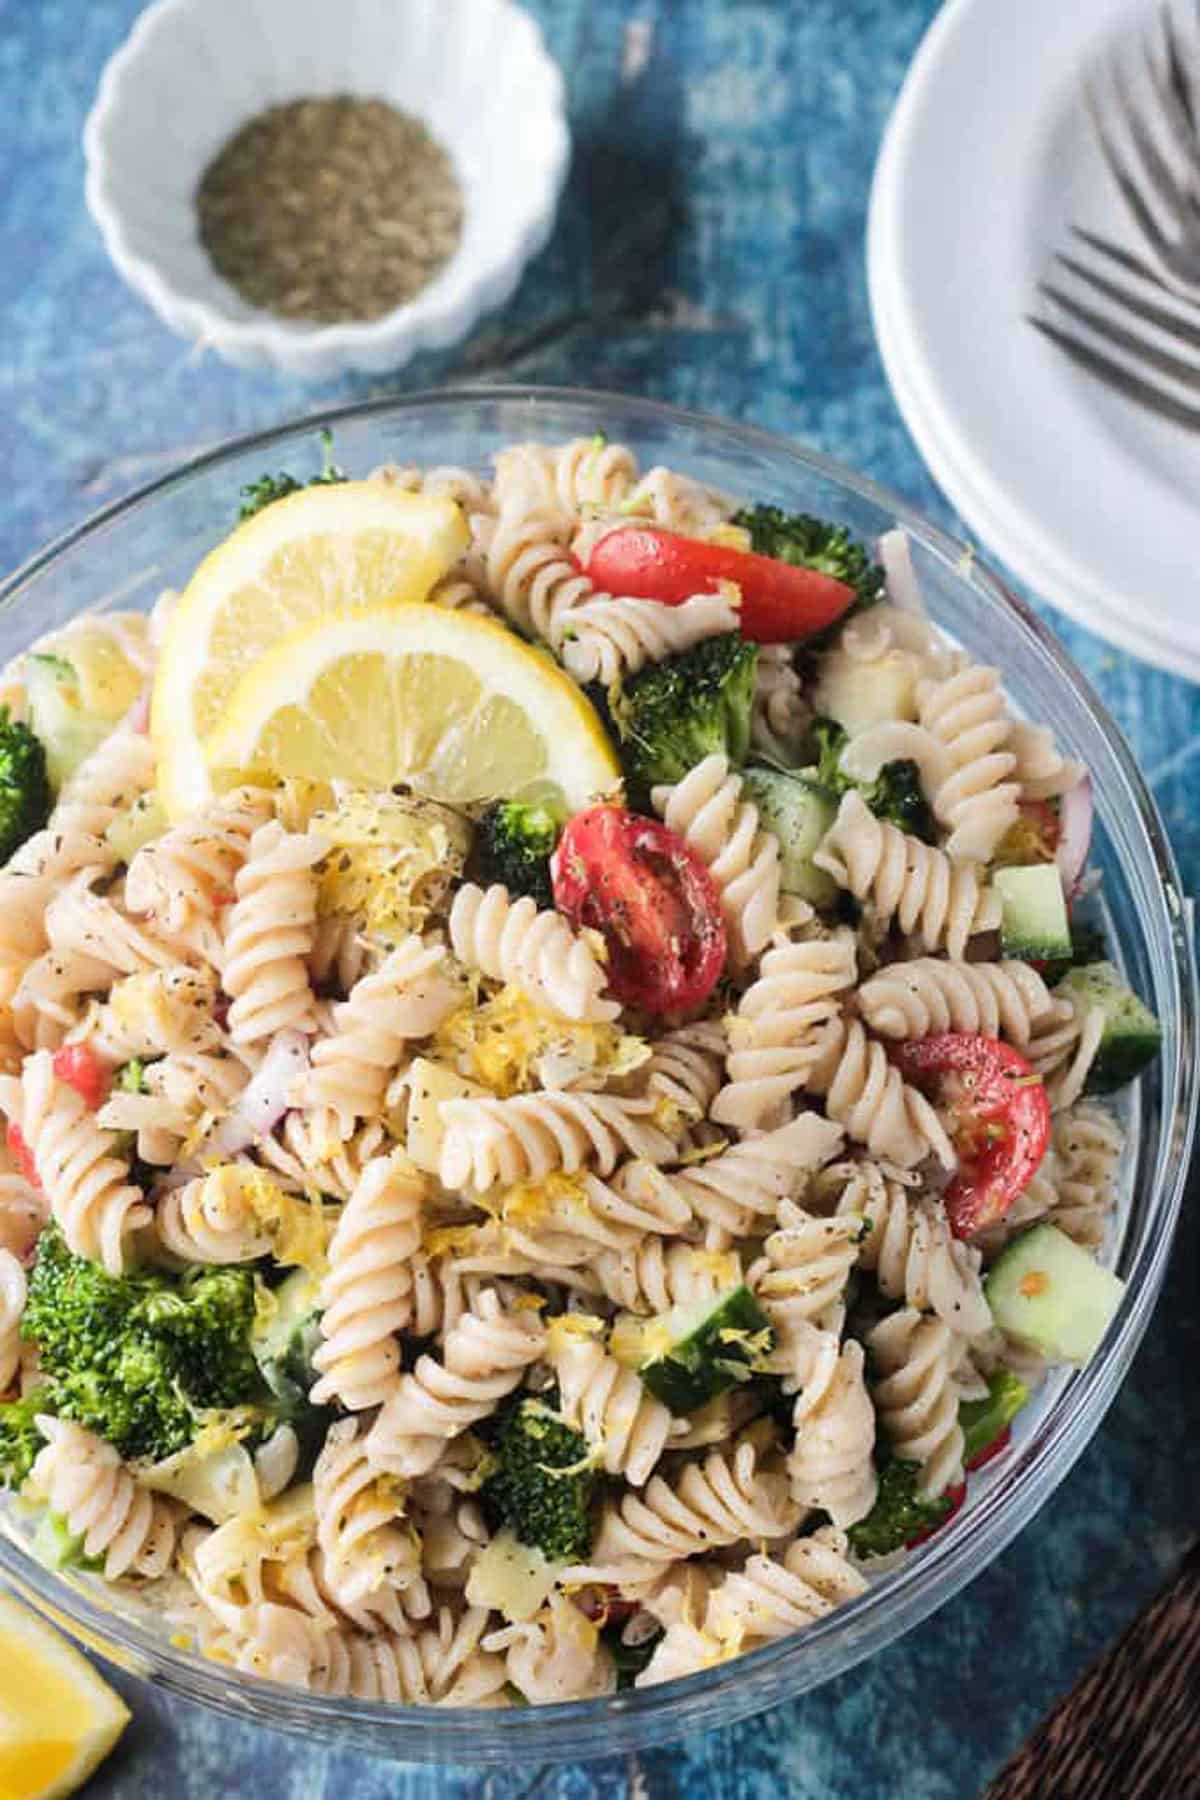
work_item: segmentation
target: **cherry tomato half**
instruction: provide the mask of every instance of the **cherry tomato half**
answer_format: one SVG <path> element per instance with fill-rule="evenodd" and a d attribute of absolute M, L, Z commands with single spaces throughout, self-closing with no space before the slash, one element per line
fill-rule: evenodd
<path fill-rule="evenodd" d="M 92 1111 L 97 1110 L 107 1097 L 111 1084 L 111 1071 L 88 1044 L 63 1045 L 55 1054 L 53 1060 L 53 1071 L 56 1078 L 75 1089 Z"/>
<path fill-rule="evenodd" d="M 726 958 L 727 940 L 719 893 L 706 866 L 681 837 L 659 823 L 615 806 L 600 805 L 574 817 L 566 826 L 550 864 L 556 906 L 574 925 L 598 930 L 608 946 L 608 986 L 619 1001 L 658 1013 L 688 1008 L 706 1000 L 719 978 Z"/>
<path fill-rule="evenodd" d="M 929 1095 L 949 1119 L 949 1129 L 959 1156 L 959 1167 L 943 1196 L 953 1235 L 966 1239 L 1003 1217 L 1043 1159 L 1049 1137 L 1050 1111 L 1042 1083 L 1027 1061 L 1008 1045 L 980 1034 L 946 1033 L 892 1046 L 890 1054 L 906 1079 Z"/>
<path fill-rule="evenodd" d="M 31 1186 L 41 1188 L 41 1183 L 32 1151 L 26 1140 L 20 1127 L 15 1121 L 9 1120 L 6 1129 L 6 1144 L 18 1169 Z"/>
<path fill-rule="evenodd" d="M 735 582 L 741 593 L 739 624 L 743 637 L 759 643 L 789 642 L 829 626 L 847 610 L 855 596 L 853 588 L 825 574 L 755 553 L 692 539 L 654 526 L 628 525 L 606 532 L 595 544 L 587 557 L 586 572 L 596 586 L 606 592 L 678 604 L 694 596 L 716 591 L 721 582 Z"/>

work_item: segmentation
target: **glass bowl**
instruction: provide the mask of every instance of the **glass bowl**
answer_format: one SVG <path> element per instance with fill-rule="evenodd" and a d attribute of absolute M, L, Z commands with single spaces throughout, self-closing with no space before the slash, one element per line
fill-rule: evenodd
<path fill-rule="evenodd" d="M 95 606 L 148 606 L 164 585 L 178 585 L 235 518 L 238 486 L 280 466 L 299 474 L 316 462 L 315 427 L 332 426 L 339 463 L 357 475 L 386 460 L 485 466 L 492 451 L 517 439 L 563 440 L 597 433 L 631 444 L 645 467 L 662 461 L 735 494 L 838 518 L 868 540 L 898 520 L 911 535 L 916 568 L 933 617 L 975 656 L 1000 665 L 1017 708 L 1053 727 L 1063 748 L 1090 769 L 1098 806 L 1093 860 L 1102 868 L 1109 928 L 1128 977 L 1158 1013 L 1164 1028 L 1163 1055 L 1125 1103 L 1128 1166 L 1112 1259 L 1128 1289 L 1099 1353 L 1083 1372 L 1056 1372 L 1018 1419 L 1013 1449 L 972 1479 L 969 1502 L 946 1528 L 849 1604 L 802 1633 L 680 1682 L 596 1701 L 506 1710 L 413 1708 L 314 1696 L 239 1675 L 171 1646 L 160 1616 L 88 1578 L 49 1573 L 24 1548 L 19 1505 L 0 1512 L 0 1573 L 24 1597 L 117 1664 L 190 1699 L 268 1725 L 404 1760 L 512 1763 L 624 1753 L 736 1720 L 828 1681 L 914 1626 L 987 1566 L 1057 1488 L 1098 1427 L 1133 1359 L 1159 1292 L 1188 1167 L 1196 1097 L 1197 990 L 1190 915 L 1161 819 L 1125 742 L 1093 691 L 1040 622 L 966 549 L 872 483 L 777 437 L 647 401 L 589 392 L 488 387 L 363 404 L 232 442 L 111 507 L 51 545 L 0 588 L 0 651 L 6 657 L 35 635 Z"/>

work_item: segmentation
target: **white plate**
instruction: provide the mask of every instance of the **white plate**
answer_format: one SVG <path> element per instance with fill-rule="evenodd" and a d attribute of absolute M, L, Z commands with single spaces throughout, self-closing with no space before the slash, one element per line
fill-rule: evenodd
<path fill-rule="evenodd" d="M 1071 219 L 1136 246 L 1089 133 L 1080 93 L 1080 70 L 1116 30 L 1136 29 L 1150 9 L 1124 0 L 950 0 L 920 46 L 890 122 L 874 178 L 868 235 L 869 286 L 876 332 L 895 398 L 931 471 L 973 532 L 1037 594 L 1127 651 L 1200 681 L 1200 436 L 1155 419 L 1083 374 L 1024 321 L 1054 247 L 1065 244 Z"/>

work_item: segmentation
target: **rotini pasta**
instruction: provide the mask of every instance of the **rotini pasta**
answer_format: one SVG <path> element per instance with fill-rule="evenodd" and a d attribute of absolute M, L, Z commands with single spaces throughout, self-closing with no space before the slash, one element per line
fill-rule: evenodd
<path fill-rule="evenodd" d="M 744 1131 L 759 1128 L 773 1119 L 781 1106 L 806 1084 L 826 1045 L 822 1029 L 840 1017 L 842 996 L 853 987 L 856 976 L 856 944 L 849 929 L 796 941 L 779 940 L 761 956 L 757 978 L 742 996 L 735 1014 L 726 1019 L 728 1078 L 709 1110 L 712 1119 Z"/>
<path fill-rule="evenodd" d="M 872 1392 L 881 1425 L 897 1458 L 920 1465 L 919 1492 L 932 1499 L 962 1479 L 963 1435 L 958 1420 L 959 1393 L 953 1375 L 961 1350 L 961 1343 L 942 1320 L 905 1308 L 886 1317 L 870 1331 L 866 1342 L 877 1375 Z"/>
<path fill-rule="evenodd" d="M 442 1101 L 440 1111 L 445 1130 L 440 1173 L 444 1185 L 453 1189 L 469 1186 L 482 1193 L 493 1186 L 540 1180 L 559 1168 L 571 1173 L 591 1161 L 602 1175 L 612 1172 L 622 1152 L 658 1164 L 672 1159 L 676 1143 L 655 1123 L 656 1105 L 651 1098 L 628 1098 L 607 1094 L 545 1092 L 503 1100 L 490 1098 L 453 1098 Z"/>
<path fill-rule="evenodd" d="M 904 934 L 918 933 L 928 951 L 945 950 L 954 960 L 962 960 L 970 936 L 998 928 L 1000 918 L 999 897 L 983 884 L 971 863 L 951 862 L 942 850 L 927 845 L 874 816 L 855 789 L 843 796 L 836 821 L 813 860 L 860 901 L 869 901 L 882 921 L 895 919 Z"/>
<path fill-rule="evenodd" d="M 40 1500 L 64 1520 L 71 1535 L 81 1538 L 84 1555 L 104 1559 L 105 1576 L 112 1581 L 126 1574 L 152 1579 L 165 1573 L 175 1552 L 179 1518 L 175 1504 L 140 1485 L 113 1448 L 80 1425 L 39 1414 L 36 1426 L 47 1442 L 35 1460 L 25 1491 L 29 1498 Z"/>
<path fill-rule="evenodd" d="M 498 1291 L 489 1289 L 445 1333 L 440 1361 L 424 1354 L 390 1394 L 366 1438 L 367 1454 L 377 1468 L 404 1478 L 426 1474 L 436 1465 L 447 1443 L 493 1410 L 497 1402 L 517 1386 L 525 1369 L 543 1353 L 546 1335 L 534 1312 L 505 1311 Z"/>
<path fill-rule="evenodd" d="M 622 1475 L 634 1488 L 645 1484 L 673 1432 L 673 1419 L 667 1408 L 644 1389 L 636 1373 L 618 1363 L 605 1349 L 601 1336 L 587 1331 L 568 1330 L 560 1320 L 550 1331 L 545 1352 L 559 1384 L 561 1414 L 582 1433 L 609 1475 Z M 566 1323 L 576 1323 L 568 1314 Z"/>
<path fill-rule="evenodd" d="M 864 981 L 854 1001 L 868 1027 L 890 1038 L 910 1039 L 950 1031 L 1002 1036 L 1021 1049 L 1028 1045 L 1035 1026 L 1054 1010 L 1055 1003 L 1041 976 L 1030 964 L 1014 960 L 991 963 L 950 961 L 924 957 L 890 965 Z"/>
<path fill-rule="evenodd" d="M 629 1493 L 605 1507 L 593 1547 L 593 1566 L 581 1574 L 583 1579 L 613 1580 L 630 1587 L 653 1582 L 681 1558 L 698 1556 L 745 1542 L 773 1541 L 795 1529 L 801 1515 L 779 1458 L 758 1432 L 750 1431 L 735 1446 L 711 1451 L 702 1461 L 689 1462 L 673 1479 L 654 1474 L 641 1494 Z"/>
<path fill-rule="evenodd" d="M 329 1246 L 329 1270 L 321 1286 L 321 1343 L 312 1360 L 320 1375 L 310 1394 L 314 1404 L 326 1405 L 335 1399 L 353 1412 L 382 1404 L 398 1385 L 400 1356 L 396 1334 L 409 1326 L 414 1312 L 412 1260 L 420 1244 L 427 1183 L 422 1175 L 397 1154 L 368 1162 L 341 1216 Z"/>
<path fill-rule="evenodd" d="M 312 951 L 316 912 L 316 885 L 312 870 L 328 846 L 314 834 L 289 834 L 274 820 L 258 828 L 251 837 L 248 857 L 235 878 L 236 899 L 230 913 L 224 945 L 223 986 L 232 999 L 228 1023 L 234 1044 L 255 1043 L 283 1029 L 312 1029 L 313 1001 L 307 965 Z"/>
<path fill-rule="evenodd" d="M 605 974 L 590 945 L 555 911 L 540 911 L 528 895 L 512 900 L 503 885 L 494 885 L 484 891 L 470 883 L 459 888 L 450 912 L 449 930 L 452 947 L 461 961 L 494 980 L 522 988 L 550 1010 L 572 1020 L 609 1020 L 620 1011 L 616 1002 L 602 998 Z"/>
<path fill-rule="evenodd" d="M 884 1157 L 902 1167 L 911 1167 L 933 1155 L 947 1169 L 955 1167 L 956 1156 L 945 1129 L 931 1103 L 890 1064 L 883 1046 L 869 1038 L 860 1021 L 837 1019 L 826 1028 L 820 1056 L 806 1079 L 810 1091 L 823 1096 L 828 1116 L 841 1124 L 852 1139 L 866 1145 L 874 1155 Z"/>
<path fill-rule="evenodd" d="M 802 1507 L 823 1509 L 836 1527 L 845 1528 L 866 1516 L 874 1503 L 878 1485 L 873 1456 L 876 1429 L 875 1410 L 865 1384 L 863 1347 L 852 1339 L 840 1347 L 835 1334 L 823 1331 L 796 1399 L 793 1417 L 795 1437 L 787 1462 L 792 1498 Z"/>
<path fill-rule="evenodd" d="M 912 1197 L 909 1189 L 874 1164 L 853 1165 L 842 1199 L 842 1217 L 860 1221 L 863 1232 L 857 1255 L 862 1266 L 874 1271 L 881 1291 L 888 1299 L 903 1301 L 910 1309 L 935 1312 L 953 1331 L 968 1337 L 988 1331 L 992 1318 L 981 1288 L 979 1251 L 952 1236 L 943 1210 L 927 1199 Z"/>
<path fill-rule="evenodd" d="M 55 1078 L 50 1054 L 43 1050 L 27 1058 L 20 1080 L 0 1076 L 0 1107 L 18 1128 L 30 1152 L 53 1214 L 71 1251 L 102 1263 L 110 1273 L 120 1274 L 126 1266 L 130 1234 L 150 1222 L 150 1210 L 140 1189 L 132 1184 L 126 1164 L 116 1154 L 118 1139 L 100 1127 L 78 1091 Z"/>
<path fill-rule="evenodd" d="M 399 1064 L 407 1042 L 429 1036 L 457 1005 L 462 990 L 447 975 L 444 947 L 436 942 L 426 944 L 415 934 L 404 939 L 372 973 L 362 975 L 346 1000 L 333 1007 L 333 1032 L 314 1042 L 309 1070 L 301 1079 L 293 1095 L 294 1103 L 323 1115 L 323 1133 L 336 1139 L 350 1136 L 357 1120 L 375 1118 L 381 1110 L 388 1082 Z"/>
<path fill-rule="evenodd" d="M 930 796 L 936 817 L 950 832 L 944 848 L 951 858 L 987 862 L 1017 819 L 1021 787 L 1013 778 L 1018 759 L 1009 746 L 1013 727 L 1005 706 L 998 670 L 970 663 L 953 675 L 918 683 L 918 722 L 946 747 L 953 770 Z"/>
<path fill-rule="evenodd" d="M 708 866 L 721 894 L 733 961 L 743 963 L 759 953 L 769 941 L 778 921 L 780 881 L 778 841 L 759 827 L 757 807 L 742 797 L 742 782 L 723 755 L 705 757 L 674 787 L 656 787 L 651 794 L 653 806 L 668 828 L 679 833 Z"/>

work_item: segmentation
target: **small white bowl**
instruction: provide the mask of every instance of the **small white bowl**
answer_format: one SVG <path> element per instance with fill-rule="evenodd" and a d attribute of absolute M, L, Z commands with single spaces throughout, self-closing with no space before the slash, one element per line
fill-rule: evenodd
<path fill-rule="evenodd" d="M 549 237 L 570 154 L 562 78 L 530 16 L 510 0 L 341 0 L 321 5 L 295 0 L 155 0 L 105 68 L 84 133 L 88 204 L 116 268 L 171 329 L 242 367 L 270 367 L 305 379 L 326 379 L 348 370 L 395 370 L 418 351 L 442 347 L 464 336 L 482 314 L 506 302 L 527 263 Z M 417 297 L 374 321 L 332 325 L 281 320 L 247 303 L 213 268 L 198 238 L 194 199 L 197 182 L 216 151 L 242 125 L 269 106 L 304 97 L 348 93 L 383 99 L 422 119 L 452 157 L 465 195 L 463 239 L 448 264 Z"/>

